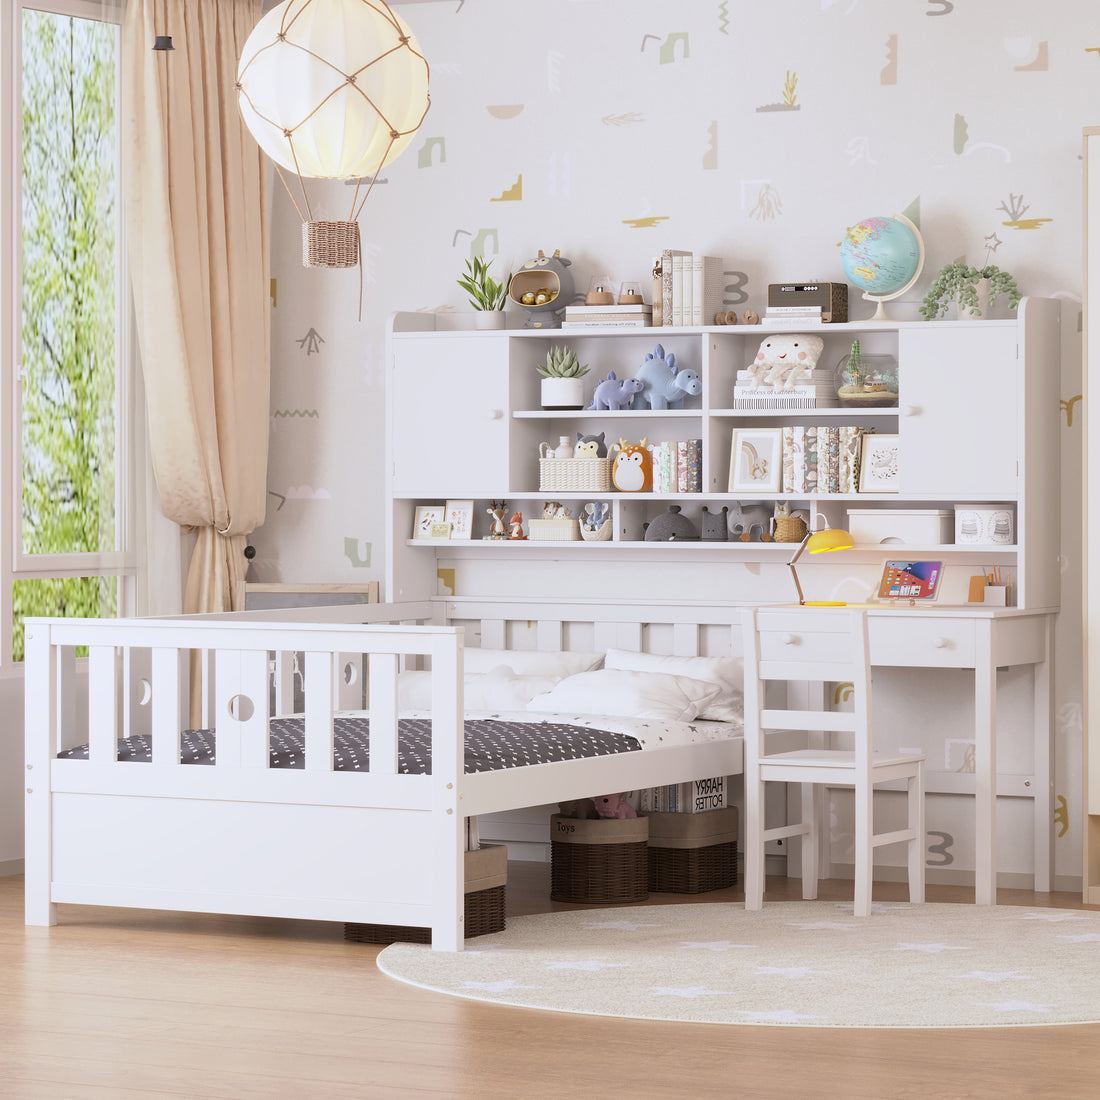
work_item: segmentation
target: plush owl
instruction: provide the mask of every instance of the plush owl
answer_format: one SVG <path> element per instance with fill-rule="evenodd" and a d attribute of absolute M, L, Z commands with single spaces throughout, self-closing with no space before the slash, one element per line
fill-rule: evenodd
<path fill-rule="evenodd" d="M 649 491 L 652 486 L 652 457 L 647 445 L 647 438 L 643 438 L 639 443 L 628 443 L 624 438 L 620 438 L 619 449 L 612 467 L 612 482 L 619 491 L 628 492 L 640 492 Z"/>
<path fill-rule="evenodd" d="M 603 431 L 597 435 L 586 435 L 581 432 L 577 432 L 577 442 L 574 449 L 573 458 L 602 458 L 607 456 L 607 450 Z"/>

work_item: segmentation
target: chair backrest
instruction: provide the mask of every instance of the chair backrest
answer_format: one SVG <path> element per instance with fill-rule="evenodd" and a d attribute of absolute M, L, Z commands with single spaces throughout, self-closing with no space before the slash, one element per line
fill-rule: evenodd
<path fill-rule="evenodd" d="M 851 731 L 854 735 L 857 770 L 869 769 L 871 746 L 871 686 L 867 618 L 865 611 L 842 608 L 764 608 L 745 611 L 743 618 L 745 662 L 745 743 L 746 765 L 755 758 L 767 757 L 766 738 L 770 733 L 782 731 Z M 808 701 L 815 693 L 822 704 L 817 709 L 796 708 L 790 702 L 792 684 L 822 685 L 817 691 L 803 692 Z M 769 681 L 785 682 L 787 701 L 783 707 L 767 706 L 766 686 Z M 827 708 L 834 695 L 853 705 L 851 710 L 831 710 Z"/>

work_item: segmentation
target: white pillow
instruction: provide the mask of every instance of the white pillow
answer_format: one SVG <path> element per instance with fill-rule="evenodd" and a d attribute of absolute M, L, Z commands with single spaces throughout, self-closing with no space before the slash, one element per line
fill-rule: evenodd
<path fill-rule="evenodd" d="M 503 711 L 523 711 L 534 697 L 552 689 L 561 678 L 552 676 L 519 676 L 506 667 L 502 666 L 485 673 L 473 673 L 464 675 L 464 706 L 468 710 Z M 431 673 L 427 671 L 409 671 L 398 674 L 398 707 L 400 711 L 431 709 Z"/>
<path fill-rule="evenodd" d="M 489 649 L 467 646 L 464 650 L 464 673 L 487 673 L 503 665 L 518 675 L 552 676 L 560 679 L 573 674 L 596 668 L 604 658 L 602 653 L 586 652 Z"/>
<path fill-rule="evenodd" d="M 579 673 L 563 680 L 547 693 L 538 696 L 528 704 L 527 710 L 544 713 L 572 713 L 599 714 L 674 721 L 691 721 L 717 697 L 721 690 L 719 686 L 686 677 L 660 673 L 602 669 Z"/>
<path fill-rule="evenodd" d="M 662 655 L 615 649 L 608 649 L 604 668 L 649 672 L 658 672 L 686 677 L 718 685 L 721 691 L 714 701 L 700 711 L 699 718 L 726 722 L 739 720 L 743 715 L 744 665 L 742 657 L 710 657 Z"/>

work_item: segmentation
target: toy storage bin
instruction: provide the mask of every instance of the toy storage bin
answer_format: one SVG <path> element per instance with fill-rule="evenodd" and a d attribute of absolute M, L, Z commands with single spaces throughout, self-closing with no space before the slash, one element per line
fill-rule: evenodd
<path fill-rule="evenodd" d="M 479 849 L 466 852 L 464 858 L 464 936 L 468 938 L 504 931 L 505 926 L 505 896 L 507 873 L 507 848 L 503 845 L 484 845 Z M 349 942 L 386 945 L 396 942 L 431 944 L 431 932 L 429 928 L 363 923 L 344 923 L 344 939 Z"/>
<path fill-rule="evenodd" d="M 874 509 L 848 509 L 848 529 L 857 545 L 902 544 L 949 545 L 953 540 L 955 526 L 953 513 L 949 510 L 918 509 L 914 510 L 878 508 Z"/>
<path fill-rule="evenodd" d="M 552 518 L 550 519 L 533 519 L 528 522 L 528 539 L 535 541 L 581 541 L 581 536 L 579 519 L 566 519 Z"/>
<path fill-rule="evenodd" d="M 648 898 L 648 860 L 647 856 L 648 816 L 627 819 L 577 819 L 555 814 L 551 818 L 551 900 L 576 903 L 600 903 L 642 901 Z"/>
<path fill-rule="evenodd" d="M 738 810 L 735 806 L 696 813 L 649 813 L 648 883 L 649 891 L 692 894 L 735 886 L 737 879 Z"/>

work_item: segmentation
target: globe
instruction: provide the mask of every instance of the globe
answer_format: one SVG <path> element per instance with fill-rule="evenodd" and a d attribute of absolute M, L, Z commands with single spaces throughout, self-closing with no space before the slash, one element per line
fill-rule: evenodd
<path fill-rule="evenodd" d="M 905 215 L 895 214 L 889 217 L 874 217 L 863 219 L 847 229 L 840 247 L 842 268 L 848 281 L 861 291 L 863 299 L 878 303 L 873 320 L 887 320 L 883 303 L 901 295 L 915 283 L 923 267 L 924 249 L 922 238 L 916 226 Z"/>

